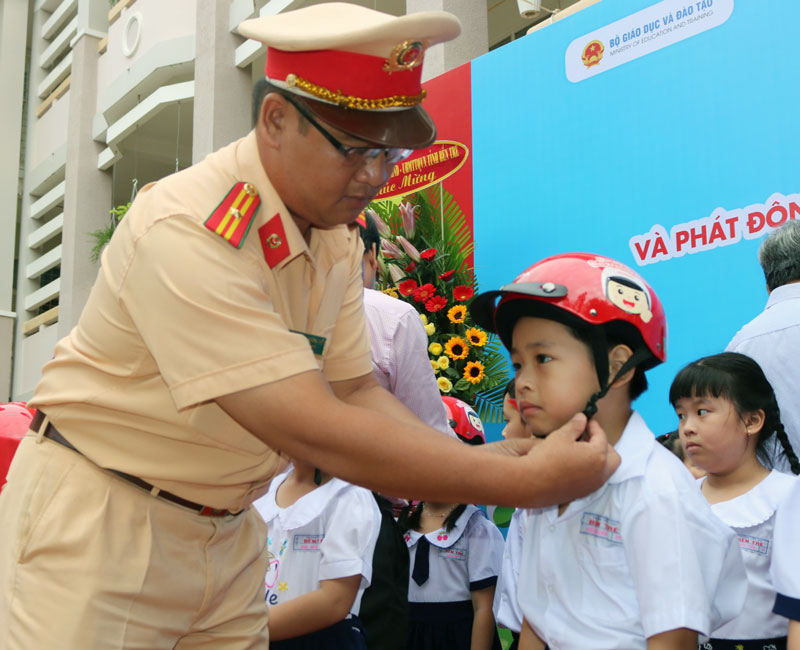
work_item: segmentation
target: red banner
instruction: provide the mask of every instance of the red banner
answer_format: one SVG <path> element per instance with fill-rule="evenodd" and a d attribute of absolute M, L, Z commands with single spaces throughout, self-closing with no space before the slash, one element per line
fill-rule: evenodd
<path fill-rule="evenodd" d="M 469 155 L 469 149 L 463 144 L 449 140 L 438 140 L 428 148 L 417 151 L 409 158 L 396 165 L 391 178 L 378 194 L 375 200 L 383 200 L 412 193 L 436 184 L 458 171 L 466 161 Z"/>

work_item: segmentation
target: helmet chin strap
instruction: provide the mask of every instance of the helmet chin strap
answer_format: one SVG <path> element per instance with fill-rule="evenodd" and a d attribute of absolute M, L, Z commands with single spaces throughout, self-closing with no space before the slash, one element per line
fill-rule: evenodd
<path fill-rule="evenodd" d="M 629 371 L 648 359 L 652 356 L 651 352 L 645 347 L 640 347 L 634 352 L 602 390 L 593 394 L 582 412 L 589 420 L 596 414 L 598 409 L 597 402 L 606 395 L 608 391 L 614 383 L 619 377 L 623 376 Z"/>

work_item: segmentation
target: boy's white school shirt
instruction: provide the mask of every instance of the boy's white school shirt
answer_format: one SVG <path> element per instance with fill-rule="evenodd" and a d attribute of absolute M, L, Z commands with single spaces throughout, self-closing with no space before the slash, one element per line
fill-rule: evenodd
<path fill-rule="evenodd" d="M 559 518 L 558 507 L 529 510 L 522 519 L 523 553 L 518 592 L 521 610 L 535 632 L 554 650 L 627 650 L 646 649 L 646 638 L 672 629 L 689 628 L 705 636 L 741 612 L 747 589 L 746 576 L 735 533 L 712 513 L 694 478 L 674 455 L 657 443 L 639 413 L 633 412 L 616 447 L 622 465 L 598 491 L 572 502 Z"/>
<path fill-rule="evenodd" d="M 788 629 L 788 619 L 772 613 L 776 595 L 776 591 L 769 574 L 770 561 L 774 548 L 775 511 L 786 498 L 797 481 L 796 477 L 773 470 L 768 476 L 746 493 L 730 500 L 710 505 L 712 511 L 736 532 L 748 579 L 748 591 L 744 607 L 740 615 L 713 632 L 711 636 L 715 638 L 736 640 L 773 638 L 786 636 Z M 796 554 L 798 547 L 796 541 L 792 547 Z M 697 483 L 701 485 L 704 478 Z"/>
<path fill-rule="evenodd" d="M 457 602 L 471 599 L 471 591 L 495 585 L 500 570 L 503 548 L 503 537 L 495 525 L 487 519 L 483 511 L 473 505 L 467 505 L 465 510 L 458 518 L 452 530 L 446 532 L 443 528 L 424 534 L 410 529 L 404 536 L 410 555 L 409 586 L 409 602 L 415 603 L 438 602 Z M 416 551 L 419 539 L 424 536 L 429 541 L 429 579 L 422 585 L 417 585 L 412 576 L 414 570 Z"/>
<path fill-rule="evenodd" d="M 285 508 L 279 507 L 275 500 L 276 491 L 293 469 L 291 468 L 272 480 L 268 493 L 253 503 L 267 524 L 268 535 L 266 541 L 269 554 L 269 565 L 265 578 L 267 604 L 275 605 L 318 589 L 321 580 L 341 578 L 360 574 L 362 578 L 357 596 L 351 608 L 351 614 L 358 614 L 363 593 L 371 581 L 373 555 L 380 527 L 380 512 L 371 492 L 336 478 L 331 479 Z"/>
<path fill-rule="evenodd" d="M 771 577 L 776 592 L 775 611 L 784 616 L 793 620 L 800 620 L 800 480 L 796 480 L 789 495 L 780 505 L 776 514 L 773 538 L 774 546 L 771 562 Z"/>
<path fill-rule="evenodd" d="M 524 511 L 520 508 L 514 511 L 507 531 L 500 574 L 498 579 L 493 606 L 493 611 L 497 624 L 519 634 L 521 630 L 523 616 L 519 606 L 517 595 L 522 547 L 522 533 L 519 521 Z"/>

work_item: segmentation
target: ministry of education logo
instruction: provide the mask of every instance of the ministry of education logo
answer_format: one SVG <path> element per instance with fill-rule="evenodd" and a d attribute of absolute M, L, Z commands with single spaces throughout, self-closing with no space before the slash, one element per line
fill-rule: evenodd
<path fill-rule="evenodd" d="M 584 47 L 581 58 L 584 65 L 589 68 L 600 63 L 603 57 L 604 51 L 604 46 L 602 42 L 598 40 L 593 40 Z"/>

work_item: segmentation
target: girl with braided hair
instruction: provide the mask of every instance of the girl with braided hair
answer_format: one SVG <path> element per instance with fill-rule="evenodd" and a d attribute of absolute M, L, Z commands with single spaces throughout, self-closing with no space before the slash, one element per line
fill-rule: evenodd
<path fill-rule="evenodd" d="M 788 620 L 772 612 L 776 591 L 769 574 L 776 511 L 797 482 L 797 478 L 772 469 L 771 458 L 775 458 L 774 450 L 780 445 L 794 474 L 800 473 L 800 464 L 783 427 L 773 389 L 757 362 L 743 354 L 727 352 L 695 360 L 680 371 L 672 383 L 669 398 L 679 418 L 679 434 L 685 452 L 692 462 L 708 473 L 701 480 L 701 490 L 716 515 L 735 530 L 737 534 L 748 578 L 748 593 L 742 615 L 715 630 L 708 644 L 701 646 L 710 650 L 761 649 L 766 647 L 785 650 Z"/>

